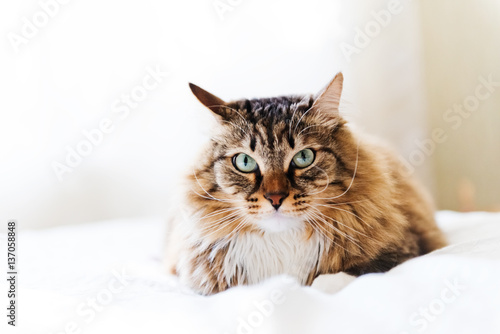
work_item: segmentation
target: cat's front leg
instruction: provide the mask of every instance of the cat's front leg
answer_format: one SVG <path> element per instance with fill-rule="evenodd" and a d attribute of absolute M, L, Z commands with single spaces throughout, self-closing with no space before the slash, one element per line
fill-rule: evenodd
<path fill-rule="evenodd" d="M 180 250 L 175 270 L 181 282 L 197 293 L 204 295 L 210 295 L 224 291 L 233 285 L 237 285 L 237 281 L 233 278 L 229 279 L 227 278 L 223 267 L 224 263 L 224 256 L 223 252 L 214 252 L 212 247 L 201 248 L 199 244 L 191 245 L 184 243 L 184 247 Z"/>

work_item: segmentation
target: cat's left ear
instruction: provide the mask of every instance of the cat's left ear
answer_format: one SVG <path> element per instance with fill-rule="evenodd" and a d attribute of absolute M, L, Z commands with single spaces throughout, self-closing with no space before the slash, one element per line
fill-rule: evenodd
<path fill-rule="evenodd" d="M 199 101 L 205 106 L 211 110 L 220 117 L 225 118 L 227 117 L 227 112 L 228 110 L 226 102 L 216 96 L 193 84 L 189 82 L 189 86 L 192 92 Z"/>
<path fill-rule="evenodd" d="M 330 114 L 339 115 L 339 110 L 338 112 L 343 86 L 343 75 L 340 71 L 334 78 L 327 86 L 319 95 L 315 100 L 313 104 L 313 109 L 320 113 L 326 115 Z"/>

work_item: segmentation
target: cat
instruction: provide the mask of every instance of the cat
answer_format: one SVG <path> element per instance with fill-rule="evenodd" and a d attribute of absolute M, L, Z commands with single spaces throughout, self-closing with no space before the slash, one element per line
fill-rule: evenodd
<path fill-rule="evenodd" d="M 382 144 L 356 132 L 338 112 L 344 76 L 339 72 L 321 93 L 315 95 L 275 97 L 227 102 L 193 84 L 189 84 L 192 92 L 200 102 L 213 112 L 218 121 L 209 144 L 189 175 L 182 205 L 172 220 L 166 259 L 169 270 L 196 292 L 206 295 L 217 293 L 238 285 L 254 284 L 274 275 L 288 274 L 304 285 L 310 285 L 318 275 L 343 272 L 355 276 L 376 272 L 384 272 L 407 260 L 445 246 L 445 238 L 435 223 L 433 206 L 428 195 L 413 178 L 407 176 L 396 155 Z"/>

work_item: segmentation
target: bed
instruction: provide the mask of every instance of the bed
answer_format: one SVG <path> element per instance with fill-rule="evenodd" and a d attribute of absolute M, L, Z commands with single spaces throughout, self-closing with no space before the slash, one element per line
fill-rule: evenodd
<path fill-rule="evenodd" d="M 166 225 L 161 217 L 125 219 L 21 232 L 19 236 L 18 325 L 12 332 L 33 334 L 90 333 L 298 333 L 500 333 L 500 214 L 478 212 L 464 213 L 442 211 L 437 213 L 437 220 L 449 239 L 450 246 L 407 262 L 384 274 L 368 274 L 355 279 L 345 275 L 331 275 L 319 278 L 312 287 L 300 287 L 291 277 L 279 276 L 254 286 L 238 287 L 210 297 L 196 295 L 181 285 L 175 277 L 166 274 L 162 262 Z M 1 234 L 2 249 L 6 249 L 6 235 Z"/>

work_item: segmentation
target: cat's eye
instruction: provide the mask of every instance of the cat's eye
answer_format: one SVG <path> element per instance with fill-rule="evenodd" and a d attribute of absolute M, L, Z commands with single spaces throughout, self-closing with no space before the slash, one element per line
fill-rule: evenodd
<path fill-rule="evenodd" d="M 235 155 L 232 160 L 235 167 L 237 169 L 242 172 L 247 173 L 253 172 L 257 170 L 258 166 L 256 162 L 253 158 L 248 155 L 243 153 L 238 153 L 240 154 Z"/>
<path fill-rule="evenodd" d="M 299 152 L 293 157 L 292 162 L 293 166 L 299 168 L 305 168 L 312 164 L 313 163 L 315 158 L 315 154 L 313 150 L 309 149 L 304 149 Z"/>

